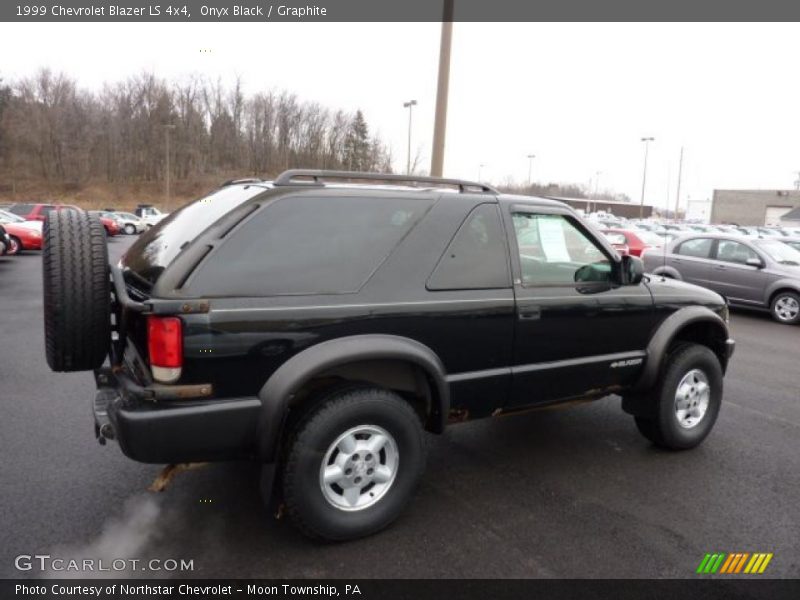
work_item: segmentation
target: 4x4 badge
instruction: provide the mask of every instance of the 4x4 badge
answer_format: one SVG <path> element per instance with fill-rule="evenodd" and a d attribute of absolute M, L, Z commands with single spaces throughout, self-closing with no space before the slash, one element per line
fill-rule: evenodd
<path fill-rule="evenodd" d="M 644 360 L 641 358 L 633 358 L 635 359 L 622 360 L 611 363 L 610 367 L 613 368 L 629 367 L 641 364 Z"/>

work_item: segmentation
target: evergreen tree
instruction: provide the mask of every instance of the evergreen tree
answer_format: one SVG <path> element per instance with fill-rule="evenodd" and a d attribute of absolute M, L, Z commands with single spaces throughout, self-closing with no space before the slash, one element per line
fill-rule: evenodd
<path fill-rule="evenodd" d="M 348 170 L 359 171 L 366 171 L 370 169 L 371 158 L 370 153 L 371 148 L 368 127 L 361 110 L 358 110 L 352 120 L 345 140 L 344 151 L 344 161 Z"/>

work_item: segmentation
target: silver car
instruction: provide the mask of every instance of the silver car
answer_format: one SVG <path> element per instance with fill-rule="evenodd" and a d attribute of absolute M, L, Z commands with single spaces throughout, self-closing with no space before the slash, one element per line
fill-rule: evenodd
<path fill-rule="evenodd" d="M 679 237 L 668 244 L 664 249 L 646 251 L 642 256 L 646 272 L 682 280 L 709 288 L 724 296 L 732 306 L 748 307 L 769 310 L 774 318 L 781 323 L 796 324 L 800 321 L 800 251 L 776 238 L 759 239 L 724 235 L 699 234 Z"/>

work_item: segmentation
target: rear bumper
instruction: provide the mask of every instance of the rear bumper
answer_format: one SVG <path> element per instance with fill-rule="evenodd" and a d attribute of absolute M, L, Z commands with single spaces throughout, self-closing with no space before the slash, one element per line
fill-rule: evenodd
<path fill-rule="evenodd" d="M 134 460 L 147 463 L 170 463 L 199 462 L 251 458 L 255 457 L 257 425 L 261 404 L 257 397 L 217 399 L 159 401 L 147 398 L 148 389 L 137 386 L 124 376 L 116 377 L 108 368 L 96 371 L 98 389 L 93 405 L 96 435 L 102 444 L 108 439 L 116 440 L 125 455 Z"/>

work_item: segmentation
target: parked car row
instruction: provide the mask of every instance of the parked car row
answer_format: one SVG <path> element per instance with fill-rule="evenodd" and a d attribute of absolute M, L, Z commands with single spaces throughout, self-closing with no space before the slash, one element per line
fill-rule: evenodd
<path fill-rule="evenodd" d="M 49 212 L 70 209 L 80 209 L 75 205 L 56 203 L 13 203 L 0 207 L 0 223 L 8 237 L 8 241 L 3 243 L 2 254 L 14 254 L 27 250 L 40 250 L 42 246 L 42 226 Z M 107 235 L 111 237 L 121 234 L 132 235 L 140 234 L 167 216 L 151 205 L 140 204 L 134 212 L 107 210 L 89 211 L 97 215 L 104 228 Z"/>

